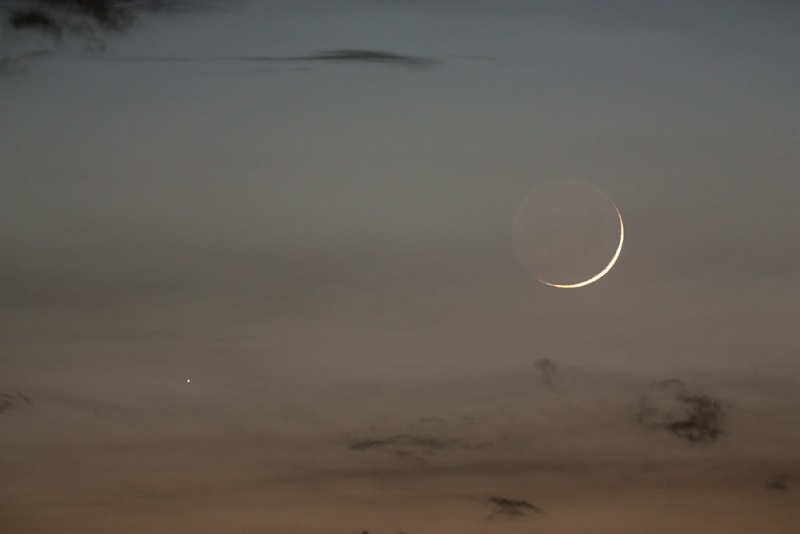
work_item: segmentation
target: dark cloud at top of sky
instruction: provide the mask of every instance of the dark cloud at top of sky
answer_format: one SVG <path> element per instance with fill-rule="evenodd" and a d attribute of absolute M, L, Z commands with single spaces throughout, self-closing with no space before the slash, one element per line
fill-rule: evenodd
<path fill-rule="evenodd" d="M 118 0 L 29 0 L 25 2 L 9 3 L 5 6 L 7 22 L 12 29 L 36 31 L 50 36 L 59 37 L 66 32 L 81 35 L 92 34 L 98 30 L 110 32 L 120 32 L 132 27 L 139 12 L 152 12 L 170 9 L 180 3 L 166 0 L 142 2 Z"/>
<path fill-rule="evenodd" d="M 209 3 L 180 0 L 29 0 L 25 2 L 0 2 L 0 9 L 6 24 L 12 31 L 22 33 L 31 32 L 45 37 L 57 44 L 62 42 L 65 36 L 74 36 L 82 40 L 88 49 L 94 51 L 104 51 L 108 35 L 126 32 L 137 23 L 141 14 L 165 12 L 170 13 L 209 8 Z M 173 56 L 154 56 L 116 59 L 117 61 L 138 62 L 197 62 L 220 61 L 257 62 L 300 62 L 367 63 L 419 68 L 430 67 L 440 62 L 433 58 L 367 49 L 340 49 L 321 51 L 305 55 L 279 57 L 267 56 L 239 56 L 200 58 Z M 0 65 L 0 74 L 10 74 L 23 71 L 26 63 L 38 57 L 26 53 L 13 56 L 4 56 Z"/>
<path fill-rule="evenodd" d="M 11 28 L 17 30 L 34 30 L 44 34 L 48 34 L 54 37 L 61 37 L 63 30 L 62 26 L 48 13 L 39 9 L 23 9 L 11 13 L 8 22 Z"/>
<path fill-rule="evenodd" d="M 34 0 L 0 1 L 0 17 L 12 34 L 33 34 L 50 40 L 48 53 L 52 53 L 52 49 L 63 44 L 67 37 L 73 37 L 83 44 L 87 50 L 96 52 L 105 50 L 108 36 L 125 33 L 139 22 L 141 15 L 160 13 L 172 14 L 211 8 L 211 3 L 202 1 L 178 0 Z M 30 62 L 45 55 L 30 50 L 11 55 L 0 49 L 0 75 L 16 74 L 25 71 L 25 66 Z"/>

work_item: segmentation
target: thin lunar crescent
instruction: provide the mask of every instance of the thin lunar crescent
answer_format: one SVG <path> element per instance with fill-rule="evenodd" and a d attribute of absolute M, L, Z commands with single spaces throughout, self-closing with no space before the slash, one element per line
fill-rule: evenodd
<path fill-rule="evenodd" d="M 619 218 L 620 230 L 619 242 L 615 253 L 609 263 L 604 269 L 594 276 L 584 281 L 578 283 L 561 285 L 548 282 L 539 278 L 537 280 L 549 286 L 559 288 L 577 288 L 586 286 L 598 280 L 610 271 L 616 262 L 622 250 L 624 239 L 624 227 L 621 215 L 616 205 L 613 204 Z"/>

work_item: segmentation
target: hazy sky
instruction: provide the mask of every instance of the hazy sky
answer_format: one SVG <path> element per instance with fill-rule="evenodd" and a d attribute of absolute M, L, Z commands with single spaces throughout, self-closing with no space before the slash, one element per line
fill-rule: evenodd
<path fill-rule="evenodd" d="M 794 533 L 800 528 L 800 101 L 800 3 L 790 0 L 604 1 L 118 1 L 108 20 L 66 2 L 0 0 L 0 307 L 0 533 L 117 533 L 446 534 L 538 532 L 559 534 Z M 616 266 L 602 280 L 580 289 L 556 290 L 532 279 L 514 257 L 510 227 L 519 202 L 537 185 L 566 178 L 588 181 L 614 200 L 625 221 L 625 244 Z"/>

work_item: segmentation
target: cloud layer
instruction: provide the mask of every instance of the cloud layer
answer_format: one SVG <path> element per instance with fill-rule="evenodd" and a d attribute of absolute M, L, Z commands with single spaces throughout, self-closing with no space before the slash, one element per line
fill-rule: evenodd
<path fill-rule="evenodd" d="M 742 524 L 725 532 L 743 532 L 759 523 L 764 532 L 782 533 L 781 526 L 796 519 L 795 494 L 789 491 L 790 478 L 800 473 L 800 459 L 790 444 L 798 442 L 797 428 L 780 428 L 780 418 L 799 401 L 795 393 L 774 398 L 762 407 L 775 415 L 755 421 L 732 416 L 730 430 L 716 442 L 697 444 L 676 440 L 666 432 L 649 432 L 636 422 L 636 390 L 643 377 L 567 372 L 556 391 L 540 383 L 533 368 L 517 380 L 492 376 L 493 391 L 479 393 L 462 378 L 457 381 L 461 393 L 440 398 L 441 389 L 418 384 L 415 401 L 398 385 L 381 384 L 374 395 L 348 400 L 347 388 L 293 385 L 292 390 L 205 391 L 200 398 L 189 389 L 156 396 L 149 401 L 104 396 L 95 398 L 40 391 L 35 410 L 7 410 L 0 422 L 4 429 L 0 443 L 4 458 L 15 466 L 0 483 L 1 515 L 9 532 L 40 532 L 65 522 L 90 533 L 111 530 L 127 532 L 168 521 L 185 528 L 238 530 L 251 522 L 277 528 L 292 521 L 303 532 L 351 532 L 355 523 L 380 526 L 375 531 L 425 532 L 431 524 L 441 524 L 444 532 L 480 532 L 485 519 L 534 519 L 546 521 L 553 532 L 567 532 L 634 504 L 650 513 L 647 520 L 633 516 L 603 532 L 635 532 L 646 524 L 663 524 L 671 513 L 680 513 L 688 525 L 703 525 L 708 514 L 722 514 Z M 754 405 L 766 390 L 735 381 L 711 383 L 737 406 Z M 420 422 L 418 402 L 427 406 L 436 423 Z M 341 439 L 348 428 L 351 434 L 375 433 L 386 438 Z M 683 510 L 664 509 L 657 504 L 663 498 L 682 505 Z M 782 441 L 758 436 L 765 431 L 782 433 Z M 425 460 L 412 462 L 398 451 L 407 451 Z M 190 518 L 196 509 L 205 509 L 203 521 Z M 695 498 L 703 502 L 704 511 L 691 504 Z M 528 521 L 510 521 L 512 530 Z M 302 521 L 313 506 L 313 519 Z M 258 510 L 269 510 L 267 523 Z M 746 501 L 747 513 L 737 509 Z M 9 394 L 3 399 L 22 402 Z"/>

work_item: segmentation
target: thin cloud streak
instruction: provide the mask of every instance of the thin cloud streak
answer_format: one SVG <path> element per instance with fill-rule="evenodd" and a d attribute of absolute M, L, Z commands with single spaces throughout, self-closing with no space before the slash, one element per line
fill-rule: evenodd
<path fill-rule="evenodd" d="M 280 56 L 224 56 L 203 58 L 186 56 L 148 56 L 109 58 L 103 58 L 113 62 L 154 63 L 164 62 L 169 63 L 245 62 L 250 63 L 311 62 L 350 63 L 370 63 L 404 67 L 427 68 L 444 62 L 441 60 L 427 57 L 408 55 L 383 51 L 356 49 L 323 51 L 307 55 L 278 57 Z"/>
<path fill-rule="evenodd" d="M 8 76 L 26 73 L 29 64 L 33 62 L 53 55 L 53 51 L 46 49 L 39 49 L 18 54 L 5 56 L 0 57 L 0 76 Z"/>

